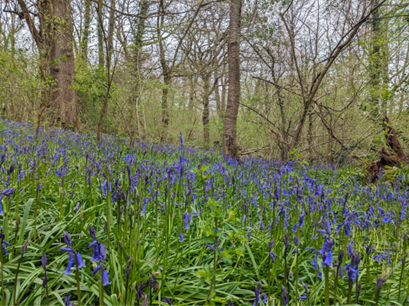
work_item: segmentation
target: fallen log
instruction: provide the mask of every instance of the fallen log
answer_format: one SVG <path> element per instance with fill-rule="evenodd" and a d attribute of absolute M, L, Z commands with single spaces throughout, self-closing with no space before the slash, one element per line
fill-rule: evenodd
<path fill-rule="evenodd" d="M 409 160 L 404 152 L 402 147 L 396 134 L 396 130 L 391 126 L 389 124 L 389 119 L 385 114 L 383 119 L 384 123 L 384 128 L 386 141 L 386 145 L 391 149 L 392 149 L 394 153 L 387 150 L 383 147 L 379 152 L 380 160 L 375 161 L 368 165 L 366 169 L 368 177 L 371 183 L 374 183 L 378 180 L 380 172 L 387 166 L 392 167 L 399 167 L 403 164 L 409 164 Z"/>
<path fill-rule="evenodd" d="M 385 134 L 386 140 L 386 145 L 392 149 L 401 160 L 405 163 L 409 163 L 409 159 L 408 158 L 404 152 L 396 133 L 395 129 L 392 126 L 388 125 L 389 121 L 388 117 L 385 115 L 383 120 L 385 124 L 384 127 Z"/>

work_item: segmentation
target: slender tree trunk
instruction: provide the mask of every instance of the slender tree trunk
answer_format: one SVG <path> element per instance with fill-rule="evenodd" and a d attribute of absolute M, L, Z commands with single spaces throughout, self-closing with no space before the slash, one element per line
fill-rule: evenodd
<path fill-rule="evenodd" d="M 150 4 L 147 0 L 142 0 L 140 7 L 139 16 L 135 22 L 137 23 L 136 30 L 134 34 L 133 59 L 132 73 L 133 79 L 132 93 L 131 100 L 135 106 L 135 111 L 137 115 L 138 136 L 141 137 L 142 134 L 142 140 L 146 140 L 146 133 L 141 133 L 140 125 L 144 118 L 140 114 L 139 109 L 140 105 L 139 105 L 141 90 L 141 77 L 140 72 L 142 64 L 141 53 L 142 55 L 143 38 L 145 31 L 145 23 Z"/>
<path fill-rule="evenodd" d="M 115 4 L 115 0 L 111 0 L 111 8 L 109 16 L 108 29 L 107 41 L 106 60 L 106 68 L 108 80 L 107 85 L 105 96 L 103 101 L 99 119 L 97 127 L 97 141 L 100 142 L 101 138 L 102 127 L 104 118 L 106 115 L 108 108 L 108 101 L 109 95 L 113 80 L 114 72 L 115 67 L 111 68 L 111 62 L 113 50 L 113 33 L 115 24 L 114 13 Z M 103 29 L 101 27 L 101 33 L 102 31 Z M 102 27 L 102 22 L 101 25 Z M 111 72 L 112 69 L 112 74 Z"/>
<path fill-rule="evenodd" d="M 59 115 L 62 125 L 68 127 L 73 127 L 77 126 L 77 99 L 76 90 L 74 86 L 75 74 L 75 70 L 73 48 L 73 25 L 71 15 L 71 4 L 69 0 L 54 0 L 53 3 L 55 28 L 53 46 L 51 49 L 51 57 L 50 76 L 55 80 L 55 84 L 52 88 L 50 97 L 52 106 Z"/>
<path fill-rule="evenodd" d="M 167 138 L 169 122 L 168 96 L 170 81 L 171 83 L 171 75 L 165 59 L 165 52 L 163 43 L 161 30 L 163 29 L 164 25 L 164 0 L 160 0 L 157 21 L 157 32 L 159 48 L 159 57 L 162 70 L 163 79 L 162 98 L 161 109 L 162 107 L 162 127 L 161 131 L 160 140 L 162 143 L 166 142 Z"/>
<path fill-rule="evenodd" d="M 104 51 L 104 40 L 103 23 L 102 0 L 98 0 L 97 15 L 97 19 L 98 29 L 97 33 L 98 39 L 98 65 L 101 72 L 104 70 L 105 63 L 104 58 L 105 58 Z"/>
<path fill-rule="evenodd" d="M 197 79 L 192 76 L 190 77 L 189 86 L 190 84 L 189 96 L 188 109 L 189 111 L 193 111 L 194 105 L 195 89 L 195 85 L 197 81 Z"/>
<path fill-rule="evenodd" d="M 313 118 L 311 113 L 309 113 L 308 117 L 309 121 L 308 128 L 308 136 L 307 134 L 308 144 L 309 158 L 312 163 L 312 161 L 314 156 L 313 151 L 312 144 L 313 146 Z"/>
<path fill-rule="evenodd" d="M 230 3 L 230 14 L 228 46 L 228 64 L 229 86 L 226 111 L 224 120 L 223 143 L 223 155 L 232 157 L 233 158 L 239 158 L 237 142 L 237 119 L 239 107 L 240 95 L 240 53 L 241 5 L 241 0 L 232 0 Z"/>
<path fill-rule="evenodd" d="M 376 10 L 372 15 L 371 23 L 372 37 L 371 36 L 372 44 L 372 49 L 370 53 L 369 63 L 370 81 L 370 87 L 371 105 L 375 108 L 374 113 L 374 117 L 376 120 L 380 120 L 380 110 L 381 82 L 381 46 L 382 40 L 380 30 L 381 32 L 380 21 L 379 16 L 380 18 L 379 10 Z M 372 0 L 372 8 L 377 6 L 380 0 Z"/>
<path fill-rule="evenodd" d="M 113 9 L 110 9 L 109 14 L 108 29 L 107 42 L 106 59 L 106 63 L 107 69 L 108 71 L 108 65 L 109 67 L 111 66 L 111 62 L 113 47 L 113 37 L 115 21 L 115 13 Z M 115 8 L 115 0 L 111 0 L 110 4 L 111 8 Z"/>
<path fill-rule="evenodd" d="M 215 87 L 215 93 L 216 107 L 216 111 L 219 118 L 219 120 L 222 116 L 221 115 L 221 99 L 219 89 L 219 80 L 216 80 L 217 83 Z"/>
<path fill-rule="evenodd" d="M 162 126 L 161 137 L 160 141 L 163 143 L 167 141 L 168 128 L 169 124 L 169 119 L 168 100 L 168 96 L 169 88 L 171 80 L 170 76 L 166 73 L 164 76 L 164 84 L 162 90 L 162 106 L 161 104 L 162 112 Z"/>
<path fill-rule="evenodd" d="M 287 161 L 289 157 L 288 138 L 288 134 L 286 129 L 287 123 L 284 108 L 284 100 L 282 95 L 281 88 L 282 87 L 276 87 L 277 91 L 279 108 L 280 110 L 281 124 L 280 128 L 281 136 L 284 141 L 285 142 L 282 142 L 280 146 L 281 152 L 281 160 L 283 161 Z"/>
<path fill-rule="evenodd" d="M 203 114 L 202 119 L 203 125 L 204 147 L 205 149 L 209 149 L 210 145 L 210 139 L 209 118 L 210 113 L 209 109 L 209 105 L 210 85 L 209 74 L 206 74 L 202 77 L 204 82 L 203 99 Z"/>
<path fill-rule="evenodd" d="M 82 32 L 81 51 L 83 56 L 86 62 L 87 60 L 88 62 L 88 44 L 90 31 L 91 17 L 91 1 L 89 0 L 85 0 L 84 24 L 83 33 Z"/>

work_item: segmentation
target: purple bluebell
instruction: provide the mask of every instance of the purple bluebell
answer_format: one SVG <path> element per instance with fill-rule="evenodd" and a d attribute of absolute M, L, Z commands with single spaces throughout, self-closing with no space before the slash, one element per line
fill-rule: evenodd
<path fill-rule="evenodd" d="M 253 306 L 257 306 L 255 305 L 259 304 L 261 295 L 262 285 L 261 287 L 261 282 L 258 282 L 256 287 L 254 291 L 255 293 L 255 303 L 254 301 Z"/>
<path fill-rule="evenodd" d="M 94 227 L 90 226 L 89 231 L 90 235 L 93 240 L 93 241 L 88 247 L 89 249 L 92 245 L 93 249 L 93 253 L 91 259 L 93 261 L 105 261 L 105 259 L 102 253 L 105 251 L 105 255 L 106 253 L 106 249 L 104 245 L 98 240 L 96 238 L 96 233 Z"/>
<path fill-rule="evenodd" d="M 136 298 L 139 302 L 139 299 L 141 299 L 143 294 L 144 284 L 144 282 L 142 282 L 138 285 L 136 294 Z"/>
<path fill-rule="evenodd" d="M 170 306 L 172 306 L 171 302 L 169 298 L 165 297 L 162 301 L 166 303 Z"/>
<path fill-rule="evenodd" d="M 47 271 L 46 267 L 47 263 L 47 257 L 44 251 L 42 254 L 41 262 L 42 266 L 42 267 L 44 271 L 45 275 L 43 279 L 43 287 L 46 287 L 48 279 L 47 278 Z"/>
<path fill-rule="evenodd" d="M 208 244 L 206 244 L 207 247 L 213 250 L 214 250 L 214 247 Z"/>
<path fill-rule="evenodd" d="M 69 252 L 69 261 L 66 269 L 65 274 L 69 275 L 70 273 L 71 268 L 74 266 L 78 269 L 85 267 L 85 263 L 83 262 L 81 254 L 73 249 L 72 245 L 72 241 L 69 233 L 65 231 L 63 233 L 63 238 L 65 243 L 67 244 L 68 248 L 60 248 L 60 250 L 65 252 Z"/>
<path fill-rule="evenodd" d="M 304 295 L 298 297 L 298 299 L 303 299 L 301 300 L 308 299 L 309 293 L 307 285 L 302 281 L 302 286 L 303 284 L 304 290 L 305 290 Z"/>
<path fill-rule="evenodd" d="M 299 242 L 299 238 L 298 237 L 294 235 L 293 238 L 294 242 L 296 247 L 298 247 Z"/>
<path fill-rule="evenodd" d="M 354 281 L 357 279 L 359 272 L 359 268 L 358 268 L 360 261 L 360 254 L 354 252 L 351 258 L 351 263 L 346 266 L 345 268 L 347 271 L 347 276 L 349 280 L 353 282 Z"/>
<path fill-rule="evenodd" d="M 15 190 L 14 188 L 8 188 L 4 190 L 0 193 L 0 195 L 8 197 L 10 197 L 14 194 Z"/>
<path fill-rule="evenodd" d="M 289 238 L 287 233 L 285 233 L 284 238 L 285 254 L 288 250 L 289 246 Z"/>
<path fill-rule="evenodd" d="M 72 302 L 70 302 L 71 295 L 66 296 L 64 298 L 64 302 L 65 306 L 74 306 L 76 305 Z"/>
<path fill-rule="evenodd" d="M 383 280 L 382 278 L 378 278 L 377 281 L 376 286 L 376 290 L 379 292 L 381 289 L 383 285 Z"/>
<path fill-rule="evenodd" d="M 282 301 L 284 306 L 286 306 L 287 305 L 289 300 L 288 297 L 286 288 L 282 285 Z"/>
<path fill-rule="evenodd" d="M 271 259 L 274 264 L 275 262 L 275 261 L 277 257 L 273 251 L 273 249 L 272 251 L 275 242 L 274 237 L 269 243 L 269 254 Z"/>
<path fill-rule="evenodd" d="M 10 244 L 4 240 L 5 237 L 4 232 L 3 234 L 1 227 L 0 229 L 0 242 L 3 254 L 8 255 L 8 253 L 5 247 L 6 246 L 10 246 Z"/>
<path fill-rule="evenodd" d="M 104 269 L 102 275 L 102 280 L 103 286 L 105 286 L 111 284 L 111 282 L 109 282 L 109 276 L 107 270 Z"/>

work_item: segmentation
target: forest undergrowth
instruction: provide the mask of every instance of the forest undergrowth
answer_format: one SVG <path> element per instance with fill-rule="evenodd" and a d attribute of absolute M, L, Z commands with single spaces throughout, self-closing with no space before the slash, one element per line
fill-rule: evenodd
<path fill-rule="evenodd" d="M 408 179 L 404 172 L 372 185 L 368 183 L 361 169 L 346 166 L 316 165 L 293 161 L 286 163 L 245 157 L 240 161 L 225 159 L 217 152 L 192 149 L 184 146 L 181 134 L 179 146 L 140 143 L 130 146 L 122 140 L 105 136 L 99 144 L 93 135 L 80 135 L 70 131 L 52 130 L 40 132 L 37 139 L 31 126 L 2 120 L 0 135 L 1 229 L 0 274 L 2 305 L 279 305 L 409 305 L 408 232 Z"/>

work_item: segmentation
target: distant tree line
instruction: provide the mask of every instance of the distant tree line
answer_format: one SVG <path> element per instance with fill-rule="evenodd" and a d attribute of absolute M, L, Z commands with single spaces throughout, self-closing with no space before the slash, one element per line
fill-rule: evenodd
<path fill-rule="evenodd" d="M 125 137 L 132 142 L 139 141 L 174 143 L 181 131 L 188 145 L 204 148 L 220 148 L 225 156 L 237 157 L 254 155 L 285 160 L 292 158 L 333 161 L 349 155 L 364 161 L 370 156 L 370 148 L 384 142 L 382 120 L 386 114 L 400 137 L 404 147 L 409 146 L 407 137 L 409 113 L 408 101 L 409 63 L 409 3 L 405 1 L 379 0 L 337 0 L 324 2 L 317 0 L 284 1 L 140 0 L 3 0 L 0 18 L 0 97 L 2 116 L 10 119 L 30 122 L 36 128 L 58 127 L 76 129 L 81 132 L 95 131 L 97 139 L 104 133 Z"/>

